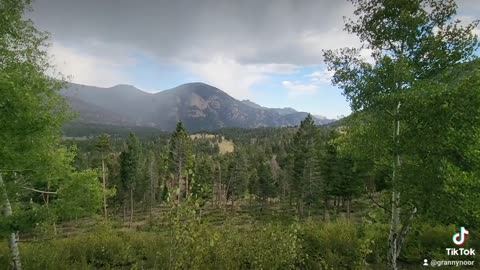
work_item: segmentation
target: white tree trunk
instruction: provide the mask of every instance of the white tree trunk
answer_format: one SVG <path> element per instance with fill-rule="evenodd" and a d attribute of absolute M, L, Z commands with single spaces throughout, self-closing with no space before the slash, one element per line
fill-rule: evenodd
<path fill-rule="evenodd" d="M 156 201 L 155 194 L 154 188 L 155 189 L 154 185 L 154 181 L 153 170 L 154 162 L 153 157 L 150 163 L 149 169 L 150 173 L 150 205 L 149 214 L 151 219 L 152 217 L 152 213 L 153 203 Z"/>
<path fill-rule="evenodd" d="M 400 193 L 398 189 L 398 171 L 401 165 L 400 158 L 400 154 L 398 153 L 398 149 L 400 130 L 400 121 L 398 118 L 398 116 L 401 104 L 402 103 L 398 102 L 395 112 L 394 131 L 393 135 L 395 156 L 393 161 L 392 180 L 392 198 L 391 213 L 392 211 L 391 220 L 391 227 L 389 237 L 389 243 L 388 262 L 391 270 L 398 270 L 397 264 L 397 260 L 399 253 L 400 247 L 398 239 L 399 239 L 400 225 Z"/>
<path fill-rule="evenodd" d="M 16 232 L 11 232 L 9 236 L 9 246 L 11 253 L 11 265 L 12 269 L 17 270 L 21 270 L 21 259 L 20 255 L 18 242 L 17 237 L 18 239 L 18 233 Z M 6 217 L 8 217 L 12 215 L 12 209 L 8 196 L 6 189 L 1 173 L 0 174 L 0 187 L 2 195 L 3 207 L 3 212 Z"/>
<path fill-rule="evenodd" d="M 178 191 L 177 200 L 178 198 L 178 203 L 180 203 L 182 198 L 181 195 L 182 188 L 181 188 L 183 183 L 182 182 L 182 177 L 183 165 L 183 161 L 181 158 L 178 163 L 177 174 L 178 188 L 177 193 Z"/>
<path fill-rule="evenodd" d="M 349 220 L 350 222 L 351 216 L 351 199 L 347 199 L 346 203 L 347 205 L 346 204 L 347 208 L 347 220 Z"/>
<path fill-rule="evenodd" d="M 130 216 L 129 227 L 132 227 L 133 222 L 134 210 L 133 192 L 133 187 L 130 187 Z"/>
<path fill-rule="evenodd" d="M 108 219 L 107 204 L 107 190 L 106 177 L 106 173 L 105 162 L 103 154 L 102 155 L 102 172 L 103 192 L 104 216 L 106 221 Z"/>

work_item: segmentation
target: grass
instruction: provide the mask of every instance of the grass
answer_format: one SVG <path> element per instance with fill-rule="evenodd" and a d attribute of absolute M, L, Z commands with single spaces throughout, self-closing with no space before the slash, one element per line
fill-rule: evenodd
<path fill-rule="evenodd" d="M 233 152 L 234 150 L 235 145 L 234 145 L 233 141 L 227 140 L 222 136 L 221 142 L 220 140 L 215 141 L 219 147 L 219 150 L 220 154 L 225 154 Z M 217 135 L 202 133 L 200 134 L 196 134 L 190 135 L 191 140 L 192 139 L 215 139 Z"/>

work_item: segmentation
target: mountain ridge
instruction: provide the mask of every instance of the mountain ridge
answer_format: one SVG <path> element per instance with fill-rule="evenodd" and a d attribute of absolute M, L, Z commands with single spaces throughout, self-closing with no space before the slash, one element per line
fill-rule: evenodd
<path fill-rule="evenodd" d="M 178 121 L 183 121 L 187 129 L 194 131 L 201 130 L 213 130 L 226 127 L 233 127 L 248 128 L 293 126 L 298 125 L 308 113 L 304 112 L 299 112 L 291 108 L 266 108 L 250 101 L 251 104 L 235 99 L 219 88 L 200 82 L 193 82 L 180 85 L 176 87 L 153 93 L 146 92 L 131 85 L 121 84 L 106 88 L 69 83 L 60 93 L 69 101 L 73 110 L 78 112 L 80 117 L 74 121 L 85 123 L 97 123 L 125 126 L 155 127 L 167 131 L 173 130 Z M 317 124 L 325 124 L 334 121 L 329 119 L 315 118 Z"/>

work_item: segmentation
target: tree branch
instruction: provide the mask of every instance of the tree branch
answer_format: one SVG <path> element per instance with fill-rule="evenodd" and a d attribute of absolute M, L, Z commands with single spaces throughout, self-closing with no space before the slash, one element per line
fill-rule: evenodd
<path fill-rule="evenodd" d="M 368 192 L 368 189 L 367 191 L 365 187 L 366 192 L 369 199 L 375 204 L 379 207 L 390 213 L 391 213 L 393 212 L 389 209 L 381 205 L 376 201 L 375 200 L 372 195 Z"/>
<path fill-rule="evenodd" d="M 45 194 L 57 194 L 57 192 L 55 191 L 44 191 L 32 188 L 27 187 L 23 186 L 25 187 L 21 187 L 24 189 L 40 193 Z"/>
<path fill-rule="evenodd" d="M 66 238 L 63 236 L 54 236 L 56 237 L 52 237 L 40 239 L 32 239 L 20 240 L 15 241 L 17 242 L 40 242 L 52 240 L 57 239 Z"/>
<path fill-rule="evenodd" d="M 3 172 L 16 172 L 31 171 L 36 171 L 32 169 L 0 169 L 0 173 Z"/>

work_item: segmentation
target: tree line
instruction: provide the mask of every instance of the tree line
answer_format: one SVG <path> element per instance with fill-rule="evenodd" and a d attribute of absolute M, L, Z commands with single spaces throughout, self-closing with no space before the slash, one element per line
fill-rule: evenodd
<path fill-rule="evenodd" d="M 335 206 L 341 203 L 347 208 L 349 217 L 351 200 L 360 196 L 366 175 L 362 166 L 350 157 L 340 156 L 335 140 L 342 133 L 335 128 L 320 128 L 314 125 L 313 117 L 309 115 L 298 128 L 271 129 L 263 138 L 255 133 L 247 135 L 236 132 L 237 136 L 231 138 L 235 144 L 233 152 L 220 155 L 218 144 L 221 137 L 191 139 L 180 121 L 172 135 L 155 138 L 140 138 L 132 133 L 126 138 L 112 137 L 104 134 L 93 140 L 73 142 L 80 149 L 75 162 L 79 168 L 98 168 L 102 173 L 102 183 L 105 189 L 104 210 L 104 215 L 108 216 L 108 208 L 132 222 L 135 209 L 151 209 L 156 206 L 172 202 L 180 203 L 191 195 L 201 201 L 202 205 L 225 206 L 233 207 L 236 203 L 259 202 L 267 205 L 278 202 L 296 206 L 296 210 L 299 217 L 309 216 L 310 211 L 322 206 L 326 220 L 331 201 Z M 253 133 L 250 129 L 242 133 Z M 266 131 L 258 130 L 259 134 Z"/>

